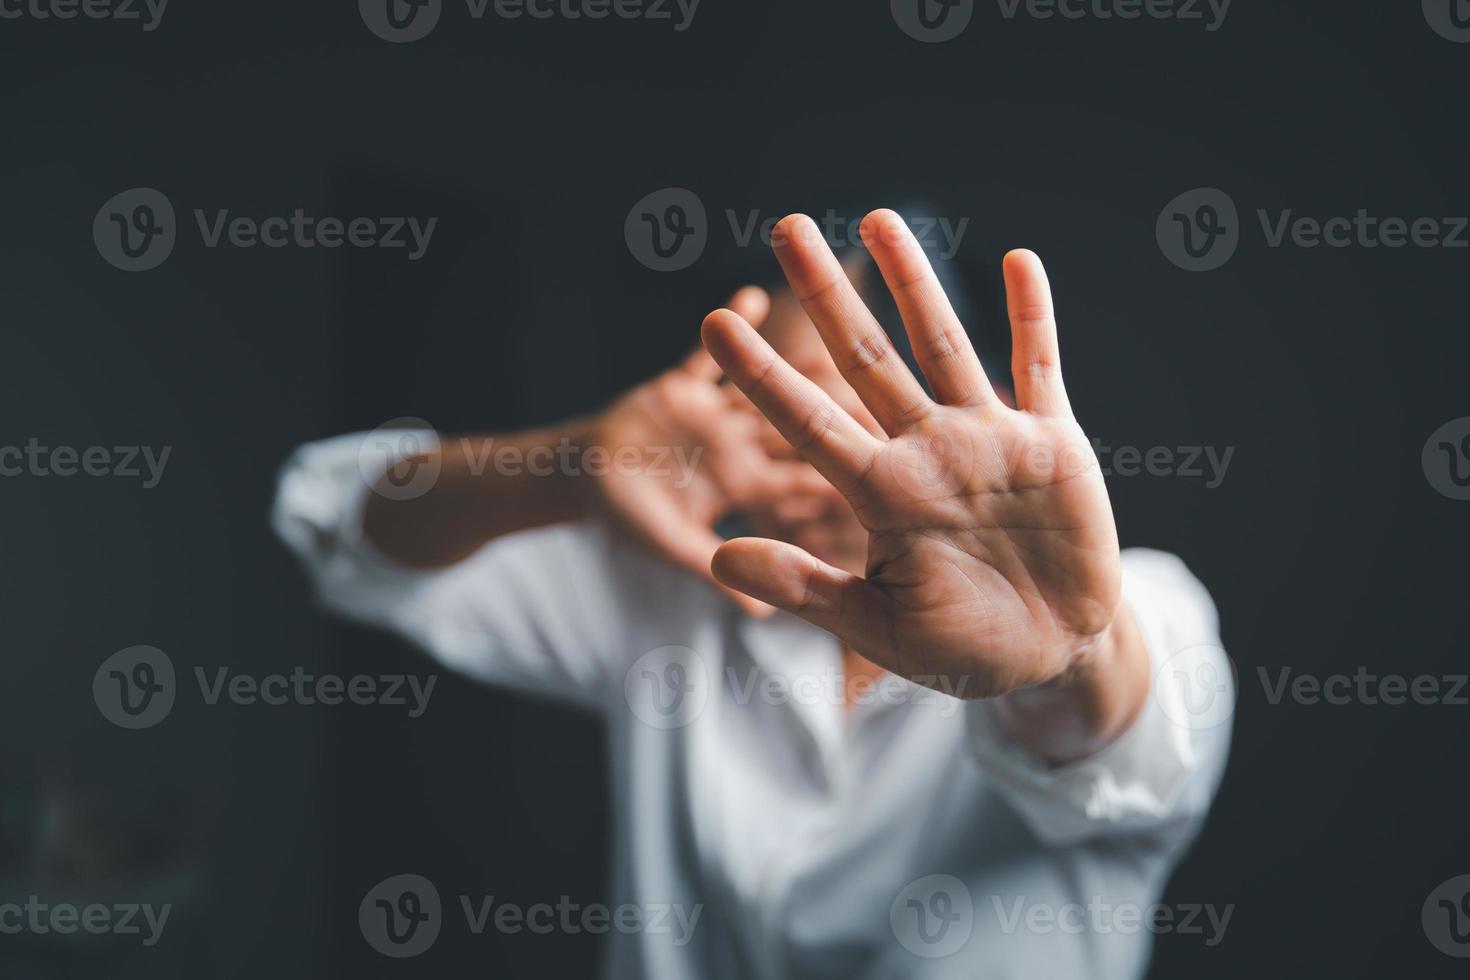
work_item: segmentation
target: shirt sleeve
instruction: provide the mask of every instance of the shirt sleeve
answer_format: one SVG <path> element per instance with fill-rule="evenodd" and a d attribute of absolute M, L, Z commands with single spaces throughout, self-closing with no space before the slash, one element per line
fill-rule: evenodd
<path fill-rule="evenodd" d="M 1130 549 L 1123 554 L 1123 597 L 1137 621 L 1152 663 L 1151 689 L 1146 704 L 1132 726 L 1099 754 L 1065 766 L 1050 766 L 1007 738 L 995 718 L 993 702 L 972 702 L 967 705 L 970 744 L 981 765 L 1041 840 L 1058 846 L 1107 835 L 1176 833 L 1180 839 L 1189 838 L 1207 811 L 1225 767 L 1235 700 L 1235 677 L 1220 641 L 1217 612 L 1206 590 L 1177 557 L 1152 550 Z"/>
<path fill-rule="evenodd" d="M 274 530 L 305 567 L 321 605 L 349 619 L 388 630 L 418 646 L 445 665 L 484 682 L 567 701 L 596 710 L 605 709 L 610 691 L 622 691 L 624 665 L 631 643 L 630 624 L 653 615 L 649 599 L 689 585 L 674 580 L 672 570 L 595 523 L 558 525 L 499 537 L 464 560 L 442 569 L 420 570 L 402 567 L 376 551 L 361 533 L 362 511 L 376 478 L 359 466 L 360 435 L 348 435 L 300 447 L 282 469 L 272 517 Z"/>

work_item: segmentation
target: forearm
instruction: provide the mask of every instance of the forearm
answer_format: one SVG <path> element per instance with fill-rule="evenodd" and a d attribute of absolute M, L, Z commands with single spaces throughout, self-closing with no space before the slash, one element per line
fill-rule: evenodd
<path fill-rule="evenodd" d="M 406 499 L 394 499 L 391 493 L 371 492 L 363 514 L 363 534 L 376 549 L 400 564 L 422 568 L 442 567 L 464 559 L 492 539 L 518 531 L 580 519 L 587 512 L 585 480 L 579 479 L 576 468 L 560 465 L 569 452 L 581 449 L 589 425 L 584 419 L 507 436 L 443 437 L 433 452 L 410 458 L 406 465 L 439 465 L 439 476 L 425 493 Z M 387 473 L 378 486 L 386 487 Z"/>
<path fill-rule="evenodd" d="M 1008 737 L 1036 756 L 1058 765 L 1079 760 L 1102 750 L 1131 726 L 1144 706 L 1151 684 L 1150 660 L 1141 633 L 1126 604 L 1122 604 L 1112 625 L 1099 635 L 1093 648 L 1085 653 L 1073 670 L 1046 684 L 1017 691 L 996 700 L 996 715 Z"/>

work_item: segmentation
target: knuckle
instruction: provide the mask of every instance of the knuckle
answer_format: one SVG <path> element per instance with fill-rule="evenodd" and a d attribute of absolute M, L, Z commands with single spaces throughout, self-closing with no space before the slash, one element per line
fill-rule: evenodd
<path fill-rule="evenodd" d="M 807 289 L 796 294 L 798 301 L 804 304 L 822 300 L 831 296 L 844 280 L 836 275 L 829 275 L 812 285 Z"/>
<path fill-rule="evenodd" d="M 1044 382 L 1053 380 L 1061 374 L 1059 364 L 1055 358 L 1043 355 L 1035 355 L 1013 366 L 1013 372 L 1019 377 L 1023 377 L 1032 382 Z"/>
<path fill-rule="evenodd" d="M 1017 323 L 1027 325 L 1045 325 L 1054 320 L 1054 309 L 1050 304 L 1043 302 L 1021 305 L 1012 312 L 1012 317 Z"/>
<path fill-rule="evenodd" d="M 932 412 L 932 403 L 925 397 L 919 399 L 895 413 L 894 422 L 901 428 L 908 428 L 928 418 Z"/>
<path fill-rule="evenodd" d="M 857 338 L 847 352 L 846 359 L 846 371 L 854 373 L 868 371 L 885 362 L 895 353 L 893 346 L 884 335 L 875 331 L 863 335 Z"/>
<path fill-rule="evenodd" d="M 929 334 L 923 347 L 923 355 L 928 362 L 936 364 L 942 364 L 960 357 L 963 349 L 955 336 L 948 330 L 936 330 Z"/>
<path fill-rule="evenodd" d="M 832 405 L 824 402 L 814 406 L 796 427 L 792 444 L 800 452 L 828 438 L 834 428 L 836 421 L 835 411 Z"/>
<path fill-rule="evenodd" d="M 761 391 L 767 389 L 770 385 L 772 372 L 776 369 L 777 360 L 776 356 L 768 356 L 764 362 L 754 369 L 747 387 L 752 391 Z"/>
<path fill-rule="evenodd" d="M 803 596 L 798 602 L 796 608 L 798 612 L 811 610 L 818 597 L 818 582 L 820 574 L 820 568 L 815 558 L 807 555 L 805 580 L 803 587 Z"/>
<path fill-rule="evenodd" d="M 927 286 L 933 275 L 930 269 L 924 264 L 918 264 L 901 270 L 893 276 L 892 291 L 897 292 L 918 292 Z"/>

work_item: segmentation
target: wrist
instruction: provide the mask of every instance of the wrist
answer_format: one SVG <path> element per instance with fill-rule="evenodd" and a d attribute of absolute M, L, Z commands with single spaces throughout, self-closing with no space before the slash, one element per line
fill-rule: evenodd
<path fill-rule="evenodd" d="M 558 463 L 547 485 L 541 489 L 547 496 L 549 505 L 556 515 L 555 522 L 573 522 L 586 519 L 598 513 L 600 500 L 597 476 L 587 471 L 586 458 L 587 448 L 596 444 L 600 415 L 587 418 L 579 418 L 530 434 L 537 446 L 544 446 L 543 453 L 555 453 Z"/>
<path fill-rule="evenodd" d="M 1057 764 L 1078 760 L 1100 752 L 1130 728 L 1145 705 L 1151 685 L 1151 668 L 1148 653 L 1136 621 L 1124 602 L 1108 626 L 1089 639 L 1066 672 L 1041 685 L 1013 692 L 997 700 L 997 713 L 1010 736 L 1037 755 Z"/>

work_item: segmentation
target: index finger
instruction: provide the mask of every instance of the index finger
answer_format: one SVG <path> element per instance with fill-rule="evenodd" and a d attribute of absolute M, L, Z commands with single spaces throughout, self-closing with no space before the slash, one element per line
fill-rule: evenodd
<path fill-rule="evenodd" d="M 930 413 L 934 405 L 904 363 L 890 339 L 864 303 L 812 219 L 804 215 L 790 215 L 779 223 L 771 239 L 778 259 L 794 292 L 816 327 L 841 372 L 888 435 L 897 435 Z"/>
<path fill-rule="evenodd" d="M 843 493 L 852 491 L 882 445 L 817 385 L 794 369 L 742 318 L 727 310 L 716 310 L 705 319 L 702 330 L 705 345 L 716 362 L 797 451 Z"/>
<path fill-rule="evenodd" d="M 766 291 L 758 286 L 750 285 L 739 289 L 731 298 L 727 307 L 758 329 L 771 309 L 771 300 Z M 713 382 L 719 379 L 722 370 L 701 343 L 683 362 L 682 369 L 697 378 Z"/>

